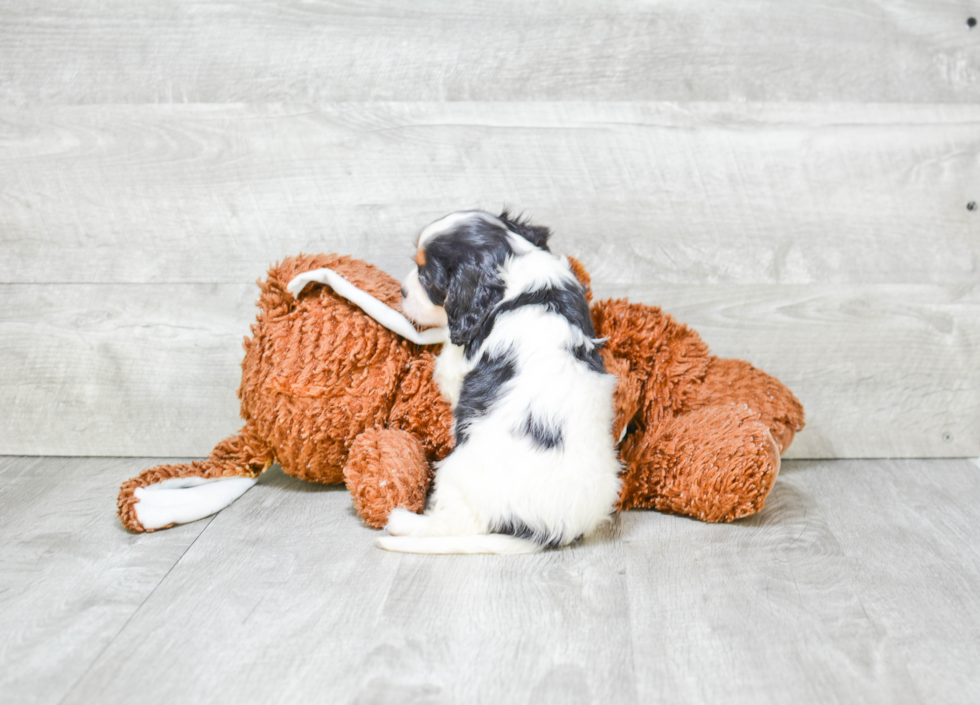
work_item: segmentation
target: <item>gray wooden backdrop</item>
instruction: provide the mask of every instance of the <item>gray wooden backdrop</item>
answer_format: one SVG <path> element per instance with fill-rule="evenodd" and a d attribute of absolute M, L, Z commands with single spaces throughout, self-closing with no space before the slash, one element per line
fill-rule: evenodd
<path fill-rule="evenodd" d="M 581 258 L 591 270 L 596 293 L 658 304 L 698 330 L 717 354 L 746 359 L 783 379 L 805 403 L 809 423 L 790 451 L 791 457 L 976 456 L 980 453 L 980 204 L 980 153 L 980 29 L 967 21 L 980 15 L 980 2 L 614 0 L 500 1 L 182 1 L 1 0 L 0 19 L 0 454 L 200 456 L 238 427 L 236 391 L 242 340 L 254 315 L 255 283 L 271 262 L 295 252 L 336 251 L 364 257 L 400 277 L 408 265 L 417 228 L 451 209 L 511 207 L 553 227 L 555 248 Z"/>

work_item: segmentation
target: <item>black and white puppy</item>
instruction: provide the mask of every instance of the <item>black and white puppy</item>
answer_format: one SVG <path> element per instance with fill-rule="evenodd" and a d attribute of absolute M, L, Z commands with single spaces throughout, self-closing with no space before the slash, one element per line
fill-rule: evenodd
<path fill-rule="evenodd" d="M 386 526 L 392 536 L 378 539 L 378 546 L 388 550 L 419 553 L 526 553 L 565 545 L 591 532 L 610 516 L 620 489 L 619 466 L 612 435 L 614 377 L 604 372 L 583 288 L 564 259 L 549 252 L 547 242 L 550 231 L 507 216 L 471 211 L 451 214 L 426 227 L 419 236 L 414 267 L 403 284 L 403 313 L 423 325 L 448 326 L 451 342 L 444 345 L 436 363 L 436 381 L 454 408 L 456 447 L 437 467 L 434 490 L 424 516 L 397 508 Z"/>

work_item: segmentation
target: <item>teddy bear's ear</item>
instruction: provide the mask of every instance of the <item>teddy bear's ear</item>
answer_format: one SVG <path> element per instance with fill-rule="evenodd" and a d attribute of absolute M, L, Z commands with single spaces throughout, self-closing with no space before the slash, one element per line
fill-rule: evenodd
<path fill-rule="evenodd" d="M 526 220 L 519 216 L 512 217 L 507 210 L 504 210 L 499 217 L 502 222 L 513 232 L 519 235 L 530 242 L 537 247 L 550 252 L 547 242 L 551 234 L 550 230 L 546 227 L 533 225 Z"/>

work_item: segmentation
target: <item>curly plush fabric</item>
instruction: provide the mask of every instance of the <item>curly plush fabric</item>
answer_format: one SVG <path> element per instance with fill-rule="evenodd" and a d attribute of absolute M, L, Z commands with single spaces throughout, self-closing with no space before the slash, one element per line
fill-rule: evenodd
<path fill-rule="evenodd" d="M 651 434 L 633 434 L 623 443 L 622 456 L 628 469 L 619 509 L 650 508 L 669 513 L 691 516 L 706 522 L 728 522 L 760 511 L 778 474 L 780 463 L 778 447 L 757 413 L 744 406 L 707 407 L 667 420 Z M 727 443 L 702 443 L 702 438 L 725 438 Z"/>
<path fill-rule="evenodd" d="M 375 528 L 383 528 L 392 509 L 402 507 L 419 514 L 424 509 L 425 501 L 432 475 L 422 446 L 415 435 L 404 431 L 384 431 L 380 429 L 372 429 L 359 436 L 351 448 L 350 460 L 345 471 L 345 481 L 351 492 L 355 508 L 365 522 Z"/>
<path fill-rule="evenodd" d="M 326 266 L 395 309 L 400 304 L 400 284 L 365 261 L 334 255 L 290 257 L 270 269 L 266 281 L 260 281 L 259 315 L 244 343 L 243 377 L 238 392 L 245 425 L 238 434 L 221 443 L 207 460 L 152 468 L 123 484 L 118 501 L 119 518 L 133 531 L 145 531 L 135 514 L 136 489 L 179 477 L 253 477 L 276 461 L 286 473 L 308 481 L 331 484 L 345 482 L 345 470 L 355 441 L 370 430 L 376 444 L 383 445 L 375 429 L 403 430 L 415 436 L 425 465 L 442 458 L 452 449 L 452 413 L 433 381 L 434 353 L 399 338 L 326 287 L 311 284 L 296 300 L 285 288 L 297 273 Z M 388 486 L 387 490 L 406 488 L 409 476 L 420 489 L 388 498 L 387 503 L 360 502 L 369 524 L 382 525 L 389 509 L 408 499 L 419 509 L 428 484 L 416 470 L 417 456 L 393 457 L 393 450 L 382 457 L 399 461 L 389 468 L 395 476 L 406 472 L 406 479 Z M 372 481 L 378 475 L 349 468 L 350 477 Z M 364 498 L 372 494 L 366 490 L 357 495 Z M 405 449 L 394 440 L 391 447 Z"/>
<path fill-rule="evenodd" d="M 326 266 L 390 306 L 397 306 L 400 299 L 398 284 L 368 264 L 345 257 L 317 257 L 290 258 L 270 271 L 267 281 L 261 284 L 260 315 L 245 346 L 242 381 L 239 391 L 244 419 L 276 449 L 276 457 L 285 472 L 305 480 L 326 483 L 343 482 L 343 467 L 353 440 L 367 429 L 386 425 L 402 382 L 417 352 L 411 346 L 324 286 L 310 286 L 297 302 L 284 288 L 297 273 Z M 429 445 L 436 452 L 438 443 Z"/>
<path fill-rule="evenodd" d="M 314 482 L 347 484 L 359 515 L 371 526 L 383 526 L 391 509 L 400 506 L 421 512 L 431 480 L 433 463 L 446 456 L 453 448 L 452 411 L 432 379 L 438 346 L 418 346 L 398 337 L 326 286 L 311 284 L 295 299 L 285 287 L 298 273 L 327 267 L 391 307 L 400 308 L 400 283 L 371 265 L 342 255 L 291 257 L 272 267 L 260 286 L 259 314 L 244 345 L 243 375 L 238 394 L 245 425 L 238 434 L 220 443 L 207 460 L 155 467 L 122 484 L 117 508 L 124 526 L 134 531 L 148 530 L 137 517 L 137 490 L 178 478 L 254 477 L 277 461 L 289 475 Z M 597 337 L 606 339 L 601 352 L 607 370 L 616 376 L 614 437 L 622 439 L 620 450 L 624 468 L 620 509 L 650 508 L 710 521 L 730 521 L 760 511 L 779 471 L 779 457 L 803 425 L 803 407 L 782 383 L 745 362 L 712 357 L 698 334 L 655 307 L 619 300 L 590 303 Z M 581 263 L 570 257 L 570 264 L 592 298 L 589 275 Z"/>
<path fill-rule="evenodd" d="M 655 307 L 620 301 L 603 301 L 592 306 L 597 335 L 608 338 L 603 358 L 620 379 L 618 397 L 632 429 L 621 444 L 621 457 L 626 468 L 619 509 L 649 508 L 711 522 L 727 522 L 761 511 L 778 474 L 781 454 L 803 426 L 803 407 L 790 391 L 776 379 L 739 360 L 723 360 L 712 356 L 698 334 Z"/>

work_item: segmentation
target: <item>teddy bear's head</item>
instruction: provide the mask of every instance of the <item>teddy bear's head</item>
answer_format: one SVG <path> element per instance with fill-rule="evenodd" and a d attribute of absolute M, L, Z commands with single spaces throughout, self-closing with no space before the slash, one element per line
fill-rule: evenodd
<path fill-rule="evenodd" d="M 272 268 L 266 281 L 261 282 L 260 313 L 245 344 L 242 382 L 238 391 L 243 417 L 267 443 L 274 447 L 278 461 L 287 473 L 304 479 L 324 483 L 340 483 L 352 443 L 367 429 L 393 427 L 420 433 L 428 455 L 441 456 L 451 447 L 451 411 L 424 382 L 427 370 L 431 376 L 433 349 L 417 346 L 396 335 L 327 286 L 310 285 L 295 299 L 285 287 L 299 273 L 326 266 L 393 309 L 400 305 L 400 286 L 396 280 L 368 263 L 337 254 L 290 258 Z"/>

